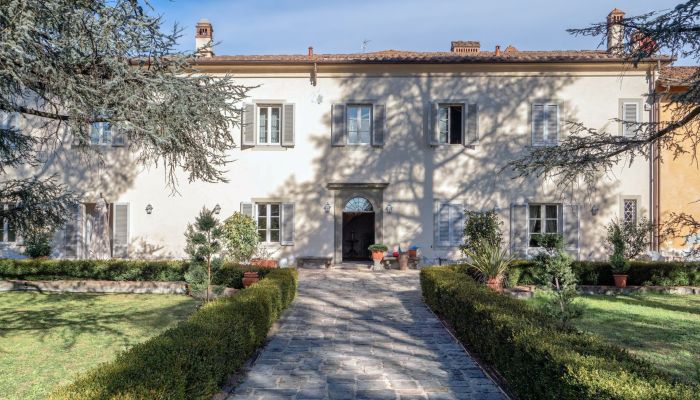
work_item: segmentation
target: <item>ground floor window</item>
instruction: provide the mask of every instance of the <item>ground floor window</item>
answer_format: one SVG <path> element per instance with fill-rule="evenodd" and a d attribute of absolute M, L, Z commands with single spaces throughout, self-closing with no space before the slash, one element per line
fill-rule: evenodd
<path fill-rule="evenodd" d="M 270 242 L 268 243 L 280 242 L 280 203 L 259 203 L 256 205 L 257 217 L 257 221 L 259 240 L 261 242 Z"/>
<path fill-rule="evenodd" d="M 530 204 L 528 208 L 529 232 L 529 247 L 539 247 L 538 242 L 538 235 L 554 233 L 561 233 L 559 220 L 560 212 L 560 206 L 556 204 Z"/>
<path fill-rule="evenodd" d="M 637 199 L 623 199 L 623 219 L 624 223 L 637 223 L 638 217 L 638 203 Z"/>
<path fill-rule="evenodd" d="M 13 225 L 6 219 L 2 219 L 0 222 L 0 242 L 7 243 L 17 242 L 16 231 Z M 6 211 L 9 207 L 9 205 L 5 204 L 0 205 Z"/>

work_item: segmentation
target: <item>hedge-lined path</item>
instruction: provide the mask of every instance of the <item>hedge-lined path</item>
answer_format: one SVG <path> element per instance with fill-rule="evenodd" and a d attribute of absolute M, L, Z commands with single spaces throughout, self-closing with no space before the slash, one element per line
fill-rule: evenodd
<path fill-rule="evenodd" d="M 281 320 L 279 329 L 262 351 L 243 382 L 228 399 L 504 399 L 503 394 L 493 381 L 489 379 L 447 331 L 421 300 L 418 271 L 389 271 L 377 273 L 342 270 L 302 270 L 299 275 L 298 297 Z"/>

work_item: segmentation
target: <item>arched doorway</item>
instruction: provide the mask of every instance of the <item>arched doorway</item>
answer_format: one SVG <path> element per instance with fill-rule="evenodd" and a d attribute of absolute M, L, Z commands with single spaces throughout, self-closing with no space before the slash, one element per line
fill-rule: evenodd
<path fill-rule="evenodd" d="M 348 200 L 343 209 L 342 238 L 342 253 L 343 261 L 362 260 L 369 260 L 369 255 L 368 246 L 375 242 L 375 211 L 370 201 L 363 197 L 358 196 Z"/>

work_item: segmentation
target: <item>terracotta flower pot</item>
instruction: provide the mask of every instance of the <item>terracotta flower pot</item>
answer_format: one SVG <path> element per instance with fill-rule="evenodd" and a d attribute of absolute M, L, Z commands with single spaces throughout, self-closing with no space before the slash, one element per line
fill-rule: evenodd
<path fill-rule="evenodd" d="M 498 292 L 502 291 L 502 281 L 500 277 L 495 277 L 497 278 L 488 278 L 487 281 L 487 287 Z"/>
<path fill-rule="evenodd" d="M 627 284 L 627 281 L 628 275 L 617 274 L 613 274 L 614 281 L 617 288 L 625 288 Z"/>
<path fill-rule="evenodd" d="M 246 288 L 259 281 L 260 279 L 257 272 L 244 272 L 244 276 L 242 280 L 243 284 Z"/>
<path fill-rule="evenodd" d="M 408 250 L 408 256 L 411 258 L 417 258 L 417 250 Z"/>
<path fill-rule="evenodd" d="M 372 251 L 372 260 L 376 262 L 377 262 L 381 261 L 384 257 L 384 252 L 382 251 Z"/>

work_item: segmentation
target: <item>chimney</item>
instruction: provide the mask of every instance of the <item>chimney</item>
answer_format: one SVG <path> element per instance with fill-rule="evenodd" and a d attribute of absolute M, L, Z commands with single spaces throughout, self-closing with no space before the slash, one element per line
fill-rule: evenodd
<path fill-rule="evenodd" d="M 309 59 L 313 58 L 314 54 L 314 50 L 312 46 L 309 46 L 308 49 L 308 57 Z"/>
<path fill-rule="evenodd" d="M 624 29 L 621 23 L 625 15 L 625 13 L 615 7 L 607 16 L 607 51 L 610 53 L 621 54 L 624 50 Z"/>
<path fill-rule="evenodd" d="M 198 56 L 205 57 L 212 57 L 214 54 L 212 49 L 213 33 L 213 28 L 211 23 L 206 19 L 201 19 L 196 26 L 195 38 L 196 44 L 196 51 Z"/>
<path fill-rule="evenodd" d="M 500 45 L 496 45 L 495 48 L 495 56 L 500 56 L 501 52 L 500 51 Z"/>
<path fill-rule="evenodd" d="M 451 53 L 478 53 L 480 50 L 480 41 L 451 41 Z"/>

